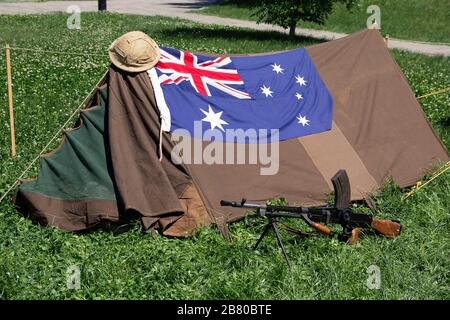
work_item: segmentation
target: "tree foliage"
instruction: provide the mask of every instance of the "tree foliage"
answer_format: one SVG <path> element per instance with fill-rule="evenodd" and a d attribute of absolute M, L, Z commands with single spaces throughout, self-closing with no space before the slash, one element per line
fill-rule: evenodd
<path fill-rule="evenodd" d="M 255 4 L 255 11 L 253 15 L 257 17 L 257 23 L 268 23 L 278 25 L 286 29 L 290 29 L 289 33 L 292 38 L 295 34 L 295 28 L 298 21 L 305 21 L 314 22 L 319 24 L 323 24 L 332 11 L 334 3 L 338 2 L 345 3 L 348 9 L 354 4 L 355 0 L 255 0 L 251 1 Z"/>

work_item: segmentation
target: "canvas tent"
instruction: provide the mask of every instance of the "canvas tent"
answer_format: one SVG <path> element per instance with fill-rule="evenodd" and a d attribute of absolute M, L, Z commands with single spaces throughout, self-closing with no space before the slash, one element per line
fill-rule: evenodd
<path fill-rule="evenodd" d="M 257 202 L 281 196 L 293 204 L 312 205 L 323 204 L 332 190 L 330 179 L 337 170 L 344 169 L 348 172 L 352 188 L 352 200 L 362 199 L 363 195 L 374 190 L 390 177 L 402 187 L 414 184 L 433 165 L 449 160 L 449 154 L 431 127 L 399 67 L 390 55 L 378 30 L 364 30 L 341 39 L 310 46 L 307 50 L 334 100 L 333 124 L 331 131 L 279 142 L 280 161 L 278 174 L 271 176 L 260 175 L 261 164 L 213 164 L 175 164 L 171 159 L 173 144 L 167 133 L 162 136 L 163 159 L 160 163 L 158 152 L 160 121 L 152 86 L 147 73 L 129 74 L 112 67 L 83 111 L 75 128 L 65 132 L 61 146 L 42 158 L 38 179 L 22 182 L 16 193 L 15 202 L 22 211 L 41 223 L 73 231 L 84 230 L 98 224 L 101 220 L 118 221 L 125 212 L 140 215 L 145 229 L 160 229 L 166 236 L 187 236 L 201 225 L 216 223 L 223 234 L 227 236 L 227 223 L 243 218 L 244 211 L 218 205 L 221 199 L 237 200 L 243 197 Z"/>

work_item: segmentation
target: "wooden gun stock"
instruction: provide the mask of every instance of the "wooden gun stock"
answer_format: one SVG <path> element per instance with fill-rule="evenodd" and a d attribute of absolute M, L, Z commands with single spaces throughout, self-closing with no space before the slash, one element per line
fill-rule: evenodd
<path fill-rule="evenodd" d="M 311 225 L 312 227 L 321 232 L 327 235 L 331 235 L 332 234 L 332 230 L 325 226 L 316 222 L 312 222 Z"/>
<path fill-rule="evenodd" d="M 361 233 L 361 228 L 354 228 L 351 233 L 351 235 L 347 241 L 348 244 L 351 245 L 355 245 L 357 242 L 359 237 L 360 231 Z"/>
<path fill-rule="evenodd" d="M 401 230 L 401 224 L 398 222 L 390 220 L 383 220 L 373 219 L 371 225 L 372 228 L 378 232 L 389 238 L 394 238 L 400 234 Z"/>

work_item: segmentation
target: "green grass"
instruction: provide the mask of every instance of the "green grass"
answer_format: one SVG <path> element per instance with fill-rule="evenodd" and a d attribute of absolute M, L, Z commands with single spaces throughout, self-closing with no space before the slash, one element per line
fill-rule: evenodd
<path fill-rule="evenodd" d="M 304 28 L 318 29 L 338 32 L 351 33 L 366 28 L 366 23 L 367 19 L 371 14 L 366 13 L 368 5 L 379 5 L 381 12 L 381 25 L 383 34 L 388 34 L 392 37 L 402 39 L 450 43 L 450 1 L 437 0 L 359 0 L 352 10 L 348 11 L 343 4 L 338 3 L 334 8 L 333 12 L 324 25 L 320 25 L 313 23 L 299 21 L 298 26 Z M 248 20 L 256 20 L 256 18 L 251 16 L 252 12 L 252 6 L 251 1 L 230 0 L 219 4 L 208 7 L 203 10 L 195 12 L 204 14 Z"/>
<path fill-rule="evenodd" d="M 38 226 L 19 214 L 13 207 L 9 197 L 0 206 L 0 299 L 303 299 L 449 299 L 450 241 L 450 173 L 446 173 L 414 196 L 401 203 L 402 190 L 390 183 L 375 200 L 382 212 L 376 217 L 394 217 L 401 220 L 404 226 L 403 234 L 394 240 L 371 236 L 361 240 L 358 245 L 351 247 L 330 238 L 301 239 L 283 233 L 289 256 L 295 267 L 288 270 L 272 235 L 264 241 L 257 252 L 250 249 L 259 236 L 263 221 L 249 219 L 230 225 L 233 242 L 226 242 L 213 227 L 204 228 L 196 236 L 186 239 L 175 239 L 145 234 L 137 221 L 128 232 L 115 236 L 112 231 L 100 230 L 81 235 Z M 108 64 L 106 49 L 112 40 L 127 31 L 138 29 L 148 33 L 161 44 L 190 50 L 219 53 L 240 53 L 259 52 L 299 47 L 312 44 L 315 40 L 299 38 L 291 42 L 285 35 L 225 27 L 199 25 L 191 22 L 166 18 L 87 13 L 82 15 L 82 30 L 66 30 L 66 15 L 18 16 L 0 16 L 0 40 L 13 46 L 69 52 L 89 52 L 101 55 L 85 57 L 12 51 L 18 156 L 13 160 L 9 155 L 8 113 L 4 102 L 0 110 L 0 195 L 36 155 L 103 74 Z M 394 56 L 405 73 L 417 96 L 450 84 L 450 59 L 425 56 L 394 51 Z M 450 148 L 450 94 L 444 94 L 422 100 L 422 107 L 446 146 Z M 81 290 L 66 289 L 66 269 L 75 264 L 81 269 Z M 381 290 L 369 290 L 366 285 L 368 275 L 366 271 L 371 264 L 381 268 Z M 0 56 L 0 101 L 7 101 L 4 52 Z M 36 165 L 27 177 L 37 174 Z"/>

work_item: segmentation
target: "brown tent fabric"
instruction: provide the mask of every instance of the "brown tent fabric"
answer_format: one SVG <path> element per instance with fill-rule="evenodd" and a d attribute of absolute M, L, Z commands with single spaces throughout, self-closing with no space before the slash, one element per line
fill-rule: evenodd
<path fill-rule="evenodd" d="M 174 144 L 167 132 L 162 135 L 163 158 L 160 163 L 158 150 L 160 122 L 157 105 L 147 73 L 128 74 L 111 67 L 108 80 L 107 135 L 108 158 L 112 169 L 118 212 L 134 212 L 140 215 L 146 229 L 161 229 L 165 235 L 182 236 L 192 234 L 198 226 L 216 223 L 223 234 L 227 235 L 227 223 L 241 219 L 245 210 L 219 206 L 220 199 L 237 200 L 244 197 L 256 201 L 263 201 L 275 197 L 285 197 L 291 204 L 314 205 L 323 204 L 332 190 L 330 179 L 339 169 L 347 170 L 352 188 L 352 199 L 356 200 L 373 191 L 390 176 L 402 187 L 411 185 L 421 178 L 433 165 L 449 160 L 448 152 L 432 129 L 400 69 L 390 54 L 377 30 L 365 30 L 344 38 L 308 47 L 307 50 L 333 97 L 334 102 L 333 125 L 330 131 L 280 142 L 279 147 L 279 172 L 274 175 L 260 175 L 261 164 L 195 164 L 175 165 L 170 158 Z M 32 215 L 44 212 L 51 199 L 37 198 L 19 190 L 17 203 L 26 206 Z M 53 209 L 52 214 L 59 216 L 61 227 L 73 211 L 59 213 Z M 100 215 L 85 205 L 82 216 Z M 210 143 L 202 142 L 204 148 Z M 46 219 L 46 224 L 54 224 Z"/>
<path fill-rule="evenodd" d="M 335 104 L 334 119 L 336 125 L 332 131 L 339 130 L 353 148 L 366 168 L 368 173 L 378 184 L 391 175 L 400 186 L 408 186 L 416 182 L 432 164 L 448 160 L 449 155 L 447 150 L 433 130 L 399 67 L 388 51 L 383 39 L 377 30 L 366 30 L 342 39 L 309 47 L 308 50 L 328 88 L 332 92 Z M 322 143 L 322 137 L 318 134 L 315 140 L 313 136 L 304 139 L 301 144 Z M 355 179 L 354 184 L 358 185 L 359 179 Z"/>
<path fill-rule="evenodd" d="M 201 191 L 209 209 L 217 216 L 223 216 L 225 221 L 233 221 L 242 218 L 243 210 L 219 206 L 220 199 L 239 199 L 243 197 L 254 200 L 264 200 L 281 195 L 291 203 L 306 205 L 323 204 L 332 189 L 330 178 L 340 169 L 346 169 L 352 188 L 352 200 L 363 199 L 365 193 L 373 192 L 390 177 L 402 187 L 414 184 L 434 165 L 449 160 L 449 154 L 431 127 L 399 67 L 390 54 L 378 30 L 365 30 L 341 39 L 311 46 L 307 49 L 323 80 L 332 94 L 334 102 L 333 126 L 331 131 L 280 142 L 280 170 L 276 176 L 260 176 L 258 166 L 240 165 L 191 165 L 190 170 Z"/>
<path fill-rule="evenodd" d="M 119 203 L 124 211 L 133 211 L 140 214 L 145 228 L 149 230 L 157 221 L 160 229 L 165 230 L 165 234 L 176 236 L 188 235 L 197 227 L 204 224 L 209 224 L 211 220 L 200 199 L 197 190 L 192 184 L 192 180 L 185 166 L 175 164 L 170 160 L 173 145 L 167 135 L 162 136 L 162 143 L 163 157 L 160 163 L 158 152 L 160 122 L 152 86 L 147 73 L 130 74 L 122 72 L 111 66 L 109 77 L 108 108 L 108 134 L 110 150 L 110 156 Z"/>

